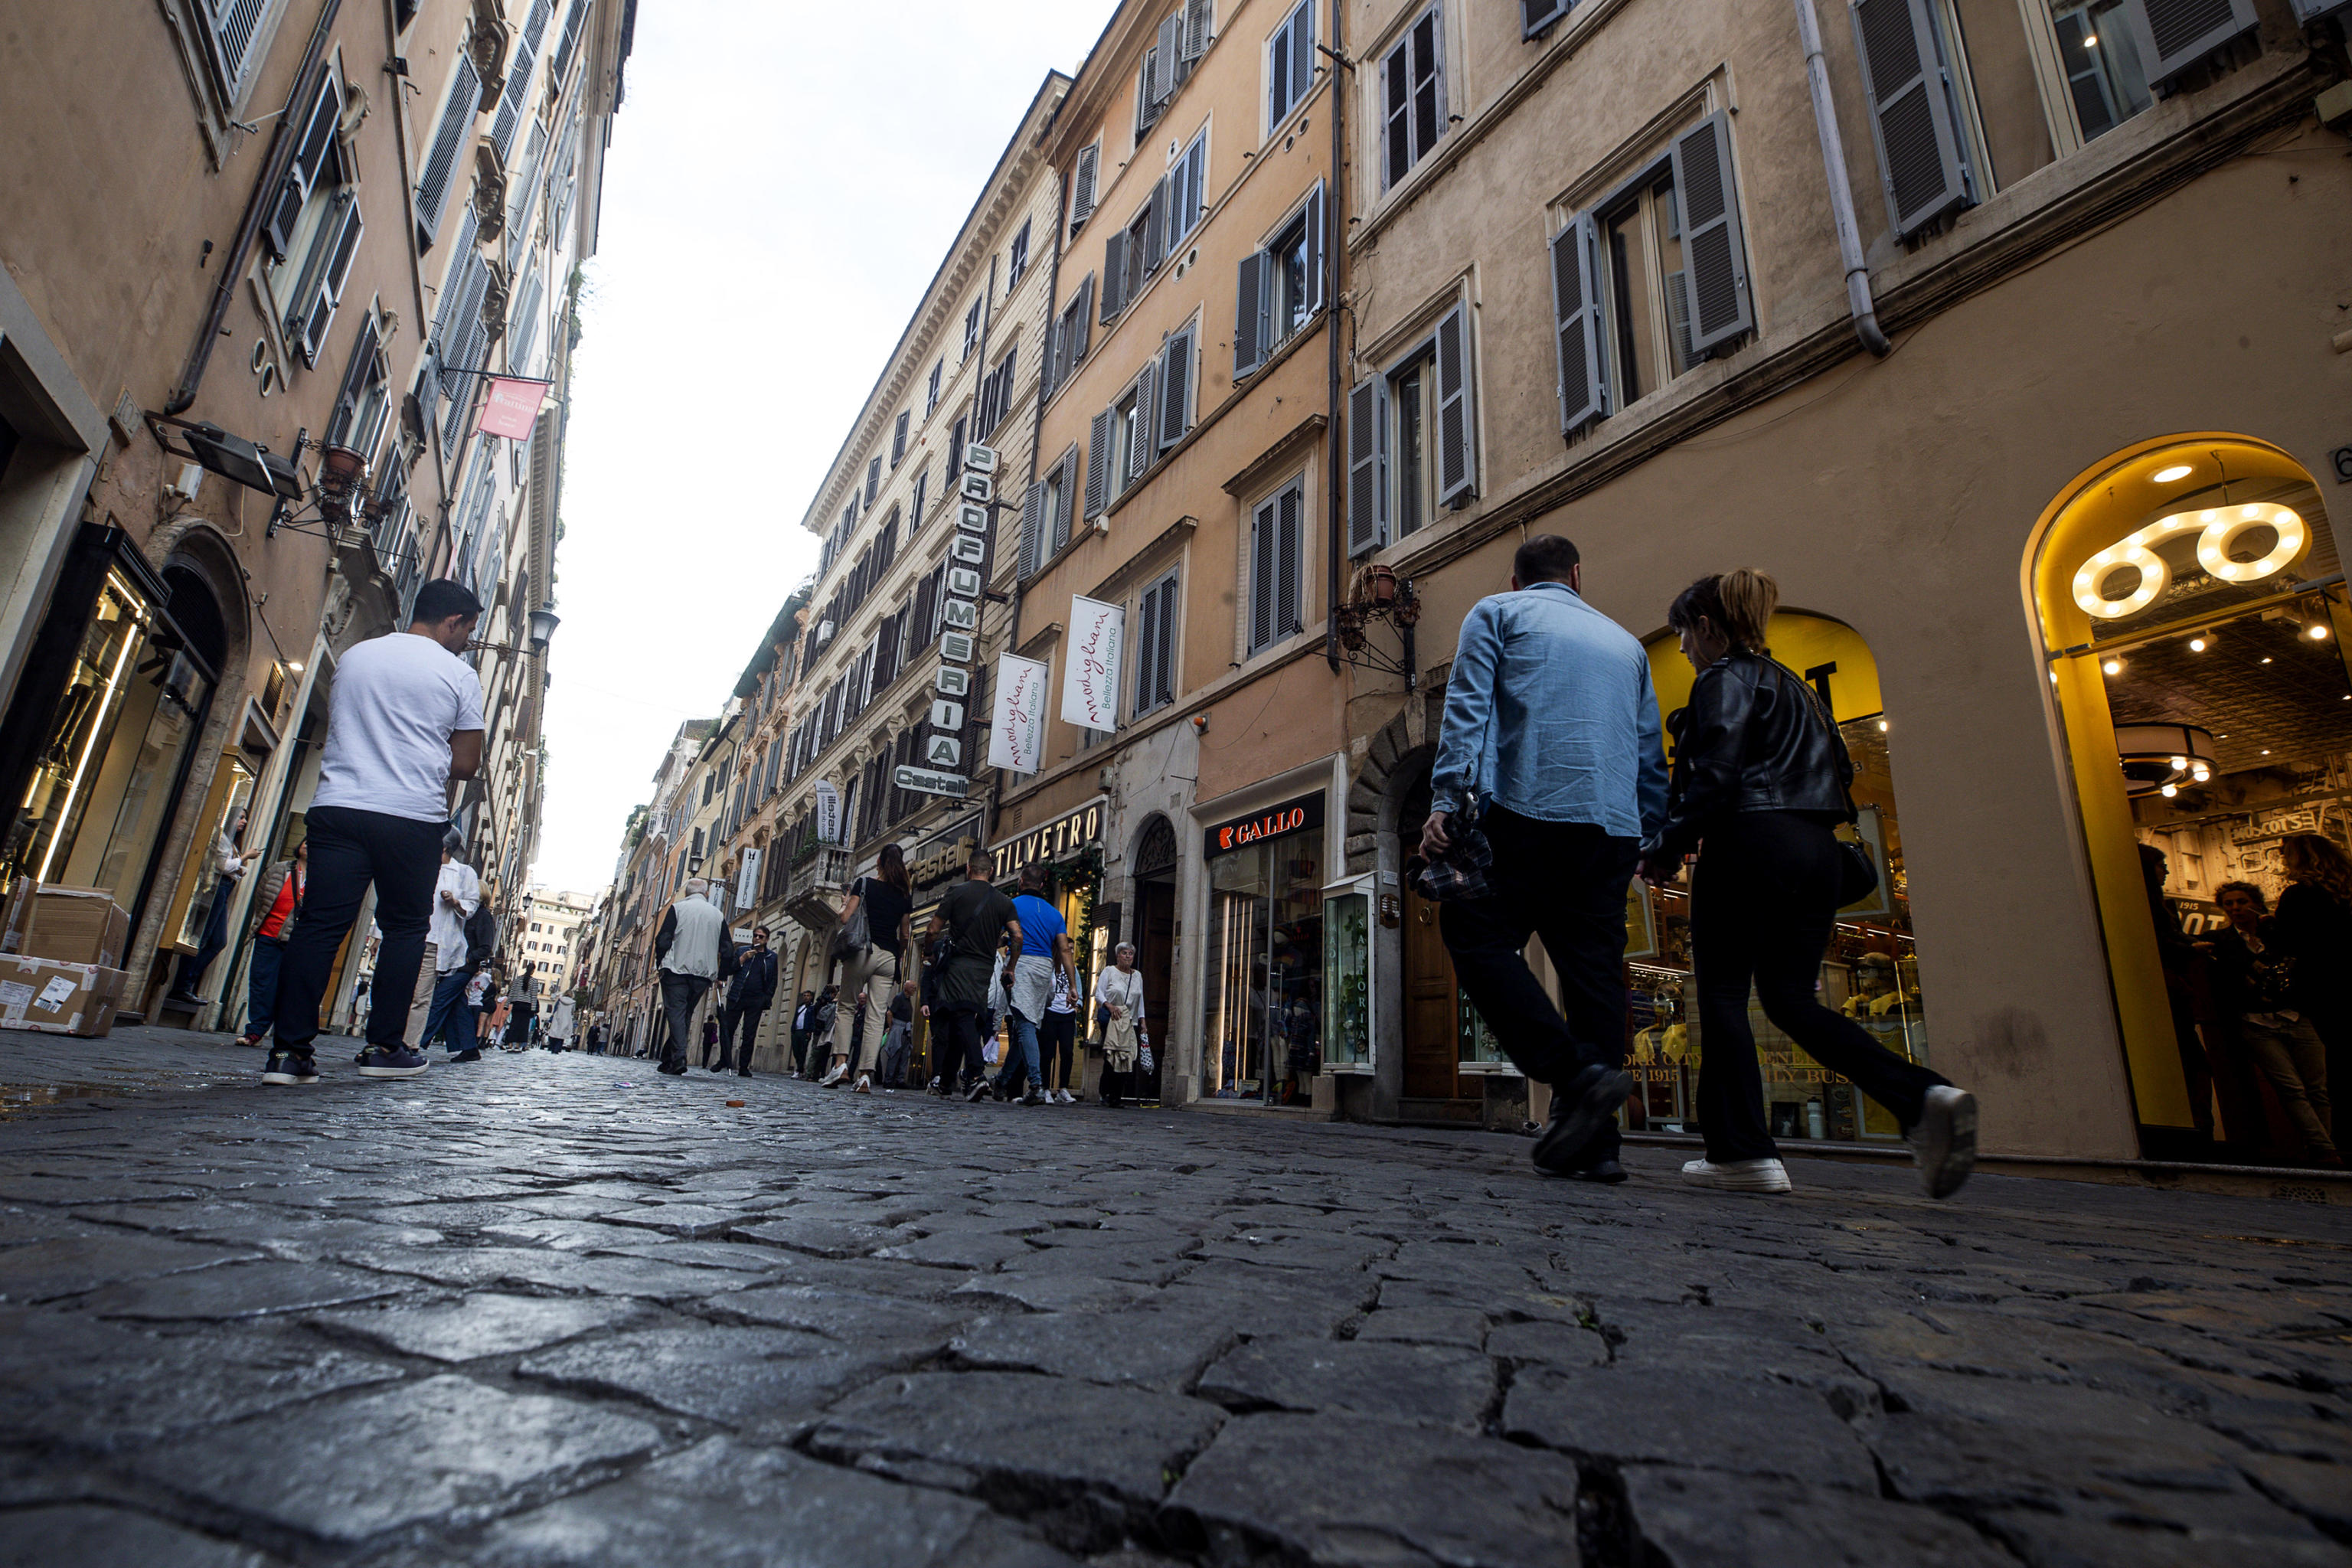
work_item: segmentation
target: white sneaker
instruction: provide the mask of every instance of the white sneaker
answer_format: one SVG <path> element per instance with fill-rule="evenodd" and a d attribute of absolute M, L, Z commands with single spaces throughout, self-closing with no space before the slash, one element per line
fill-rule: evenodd
<path fill-rule="evenodd" d="M 1964 1184 L 1972 1170 L 1976 1155 L 1977 1110 L 1972 1095 L 1953 1086 L 1940 1085 L 1927 1090 L 1921 1118 L 1907 1135 L 1924 1191 L 1931 1199 L 1941 1199 L 1951 1195 Z"/>
<path fill-rule="evenodd" d="M 872 1089 L 870 1074 L 860 1073 L 854 1087 L 853 1093 L 869 1095 L 873 1092 Z"/>
<path fill-rule="evenodd" d="M 1058 1102 L 1065 1105 L 1074 1104 L 1077 1102 L 1076 1098 L 1066 1088 L 1057 1091 Z"/>
<path fill-rule="evenodd" d="M 844 1080 L 848 1071 L 847 1064 L 844 1062 L 835 1065 L 819 1081 L 819 1087 L 835 1087 Z"/>
<path fill-rule="evenodd" d="M 1714 1163 L 1703 1158 L 1685 1163 L 1682 1173 L 1685 1184 L 1720 1190 L 1775 1194 L 1791 1192 L 1792 1184 L 1780 1159 L 1774 1158 Z"/>

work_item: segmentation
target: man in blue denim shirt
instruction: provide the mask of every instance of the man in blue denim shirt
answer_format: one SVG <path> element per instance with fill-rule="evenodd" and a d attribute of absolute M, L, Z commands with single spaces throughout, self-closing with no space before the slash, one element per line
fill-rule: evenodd
<path fill-rule="evenodd" d="M 1475 795 L 1494 855 L 1486 897 L 1444 903 L 1440 925 L 1462 988 L 1523 1074 L 1553 1089 L 1550 1120 L 1532 1155 L 1542 1171 L 1608 1184 L 1624 1180 L 1614 1119 L 1633 1081 L 1621 1068 L 1628 1002 L 1622 974 L 1626 895 L 1641 844 L 1664 818 L 1667 778 L 1657 705 L 1642 644 L 1581 599 L 1580 553 L 1564 537 L 1537 535 L 1515 554 L 1511 593 L 1482 599 L 1464 620 L 1448 688 L 1423 850 L 1433 859 L 1451 845 L 1450 820 Z M 1560 984 L 1567 1017 L 1552 1003 L 1522 956 L 1530 933 L 1539 933 Z"/>

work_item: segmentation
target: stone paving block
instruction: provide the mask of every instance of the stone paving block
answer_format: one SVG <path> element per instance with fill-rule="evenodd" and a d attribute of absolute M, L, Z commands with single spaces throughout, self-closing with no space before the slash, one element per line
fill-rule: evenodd
<path fill-rule="evenodd" d="M 720 1317 L 823 1334 L 841 1343 L 866 1348 L 887 1345 L 896 1352 L 920 1356 L 938 1352 L 971 1315 L 970 1311 L 898 1298 L 803 1285 L 775 1285 L 749 1289 L 713 1300 L 709 1310 Z"/>
<path fill-rule="evenodd" d="M 928 1467 L 935 1482 L 960 1477 L 967 1485 L 1013 1486 L 1043 1501 L 1067 1501 L 1078 1494 L 1096 1494 L 1130 1508 L 1156 1505 L 1192 1456 L 1206 1447 L 1224 1418 L 1215 1405 L 1175 1395 L 1013 1373 L 911 1373 L 887 1377 L 835 1405 L 810 1435 L 809 1445 L 819 1455 L 869 1464 L 912 1460 Z"/>
<path fill-rule="evenodd" d="M 593 1220 L 524 1215 L 484 1225 L 477 1233 L 483 1241 L 500 1246 L 573 1251 L 607 1250 L 640 1245 L 649 1239 L 643 1228 Z"/>
<path fill-rule="evenodd" d="M 1047 1247 L 1033 1247 L 1026 1256 L 1009 1262 L 1001 1271 L 1035 1279 L 1059 1276 L 1125 1280 L 1152 1286 L 1166 1284 L 1185 1272 L 1192 1261 L 1165 1249 L 1146 1247 L 1126 1247 L 1109 1246 Z"/>
<path fill-rule="evenodd" d="M 701 1268 L 619 1255 L 590 1256 L 566 1252 L 487 1247 L 427 1249 L 379 1249 L 348 1256 L 372 1268 L 411 1274 L 440 1283 L 466 1287 L 519 1283 L 555 1290 L 624 1294 L 660 1300 L 687 1300 L 745 1288 L 760 1279 L 738 1270 Z"/>
<path fill-rule="evenodd" d="M 1323 1333 L 1371 1309 L 1381 1292 L 1381 1283 L 1371 1276 L 1353 1270 L 1327 1274 L 1287 1268 L 1267 1268 L 1228 1259 L 1214 1259 L 1195 1268 L 1167 1287 L 1163 1294 L 1169 1298 L 1197 1293 L 1234 1300 L 1239 1306 L 1238 1318 L 1253 1325 L 1253 1331 Z"/>
<path fill-rule="evenodd" d="M 1622 1472 L 1631 1524 L 1662 1568 L 1879 1568 L 1887 1563 L 1935 1564 L 1937 1568 L 2014 1568 L 2014 1561 L 1967 1524 L 1929 1509 L 1799 1482 L 1782 1481 L 1769 1485 L 1717 1472 L 1634 1466 Z"/>
<path fill-rule="evenodd" d="M 75 1503 L 8 1511 L 0 1529 L 0 1568 L 262 1568 L 272 1560 L 258 1552 L 123 1509 Z"/>
<path fill-rule="evenodd" d="M 1241 1410 L 1270 1408 L 1304 1412 L 1339 1411 L 1468 1430 L 1477 1430 L 1495 1394 L 1494 1364 L 1484 1355 L 1454 1347 L 1393 1342 L 1266 1337 L 1234 1348 L 1204 1371 L 1198 1386 L 1199 1396 Z"/>
<path fill-rule="evenodd" d="M 1073 1560 L 966 1499 L 903 1486 L 782 1451 L 750 1449 L 716 1438 L 649 1465 L 633 1476 L 494 1525 L 469 1558 L 483 1568 L 602 1568 L 619 1563 L 689 1563 L 703 1568 L 1073 1568 Z"/>
<path fill-rule="evenodd" d="M 1226 1239 L 1203 1243 L 1197 1251 L 1201 1258 L 1234 1259 L 1255 1267 L 1318 1271 L 1359 1270 L 1391 1250 L 1388 1243 L 1341 1235 L 1325 1235 L 1275 1228 L 1240 1231 Z"/>
<path fill-rule="evenodd" d="M 1292 1560 L 1320 1565 L 1445 1563 L 1493 1568 L 1576 1568 L 1578 1473 L 1567 1458 L 1425 1427 L 1405 1426 L 1360 1416 L 1276 1415 L 1235 1417 L 1185 1472 L 1164 1510 L 1171 1528 L 1206 1549 L 1213 1561 L 1245 1561 L 1252 1544 L 1271 1545 Z"/>
<path fill-rule="evenodd" d="M 1785 1477 L 1875 1495 L 1879 1484 L 1869 1449 L 1818 1392 L 1772 1381 L 1709 1377 L 1687 1382 L 1648 1376 L 1614 1367 L 1574 1373 L 1538 1368 L 1522 1370 L 1512 1384 L 1502 1416 L 1505 1435 L 1559 1449 L 1631 1463 L 1669 1464 L 1752 1476 Z"/>
<path fill-rule="evenodd" d="M 255 1248 L 206 1246 L 133 1233 L 49 1237 L 0 1250 L 0 1300 L 37 1303 L 84 1293 L 109 1283 L 168 1276 L 262 1257 Z"/>
<path fill-rule="evenodd" d="M 319 1313 L 311 1322 L 402 1352 L 453 1364 L 541 1348 L 615 1325 L 643 1310 L 635 1300 L 525 1297 L 488 1293 L 469 1296 L 455 1303 Z"/>
<path fill-rule="evenodd" d="M 1172 1393 L 1185 1392 L 1213 1359 L 1234 1342 L 1235 1331 L 1222 1313 L 1139 1306 L 1108 1319 L 1079 1312 L 1018 1313 L 981 1318 L 955 1335 L 947 1347 L 958 1361 L 971 1367 L 1036 1372 L 1106 1384 L 1125 1384 Z"/>
<path fill-rule="evenodd" d="M 960 1268 L 986 1270 L 1036 1251 L 1017 1235 L 994 1231 L 951 1231 L 883 1247 L 873 1255 L 877 1258 Z"/>
<path fill-rule="evenodd" d="M 223 1427 L 206 1443 L 150 1450 L 134 1461 L 141 1474 L 193 1497 L 329 1541 L 356 1542 L 401 1526 L 427 1521 L 460 1524 L 509 1509 L 518 1489 L 562 1482 L 654 1450 L 661 1434 L 646 1421 L 547 1396 L 509 1394 L 451 1373 L 353 1398 L 322 1402 Z"/>
<path fill-rule="evenodd" d="M 619 1207 L 596 1217 L 613 1225 L 643 1228 L 691 1239 L 722 1237 L 740 1226 L 751 1216 L 742 1209 L 696 1203 L 668 1203 Z"/>
<path fill-rule="evenodd" d="M 787 1215 L 753 1220 L 739 1214 L 723 1228 L 723 1233 L 738 1238 L 830 1258 L 848 1258 L 866 1256 L 881 1248 L 912 1239 L 898 1228 L 832 1220 L 802 1218 Z"/>
<path fill-rule="evenodd" d="M 1411 1342 L 1453 1345 L 1478 1351 L 1486 1342 L 1488 1321 L 1486 1313 L 1470 1308 L 1406 1307 L 1382 1307 L 1362 1319 L 1356 1331 L 1357 1341 L 1391 1340 Z"/>
<path fill-rule="evenodd" d="M 2352 1542 L 2352 1461 L 2342 1456 L 2334 1463 L 2273 1454 L 2253 1454 L 2240 1459 L 2241 1469 L 2262 1492 L 2273 1500 L 2305 1517 L 2339 1541 Z M 2346 1449 L 2343 1456 L 2352 1456 L 2352 1449 Z"/>
<path fill-rule="evenodd" d="M 848 1351 L 817 1334 L 782 1329 L 699 1325 L 647 1330 L 602 1338 L 525 1357 L 516 1369 L 520 1376 L 562 1388 L 633 1396 L 674 1411 L 735 1426 L 777 1426 L 790 1431 L 845 1390 L 868 1382 L 912 1357 L 865 1349 Z"/>
<path fill-rule="evenodd" d="M 1015 1302 L 1037 1311 L 1089 1311 L 1116 1312 L 1149 1296 L 1150 1288 L 1139 1282 L 1070 1272 L 1034 1274 L 1024 1269 L 972 1277 L 956 1289 L 957 1298 L 982 1300 L 995 1299 Z"/>
<path fill-rule="evenodd" d="M 1508 1361 L 1541 1363 L 1562 1368 L 1596 1367 L 1609 1363 L 1610 1343 L 1600 1332 L 1570 1323 L 1540 1320 L 1496 1325 L 1487 1331 L 1484 1348 L 1488 1355 Z"/>
<path fill-rule="evenodd" d="M 2286 1539 L 2197 1528 L 2167 1528 L 2140 1518 L 2104 1520 L 2075 1516 L 2053 1517 L 2039 1510 L 2022 1510 L 1985 1515 L 1982 1528 L 2032 1568 L 2346 1568 L 2352 1557 L 2341 1545 L 2317 1537 Z"/>
<path fill-rule="evenodd" d="M 110 1285 L 77 1300 L 76 1306 L 102 1318 L 152 1321 L 225 1321 L 311 1310 L 393 1296 L 408 1288 L 406 1282 L 361 1271 L 312 1263 L 276 1260 L 226 1265 L 159 1279 Z"/>

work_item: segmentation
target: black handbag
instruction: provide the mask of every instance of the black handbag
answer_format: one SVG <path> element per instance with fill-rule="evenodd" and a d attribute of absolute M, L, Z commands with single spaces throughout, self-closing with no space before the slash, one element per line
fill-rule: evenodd
<path fill-rule="evenodd" d="M 1447 850 L 1432 861 L 1416 855 L 1407 860 L 1405 869 L 1408 879 L 1423 898 L 1434 902 L 1477 900 L 1490 895 L 1489 875 L 1493 863 L 1492 843 L 1477 823 L 1483 812 L 1476 809 L 1453 814 Z"/>
<path fill-rule="evenodd" d="M 870 928 L 866 912 L 866 899 L 862 895 L 866 883 L 862 879 L 857 885 L 857 906 L 849 918 L 837 928 L 829 949 L 829 958 L 835 960 L 852 960 L 862 957 L 871 946 Z"/>
<path fill-rule="evenodd" d="M 1838 908 L 1844 909 L 1869 896 L 1879 887 L 1879 872 L 1869 845 L 1859 838 L 1837 838 L 1839 879 Z M 1836 748 L 1841 772 L 1841 790 L 1845 801 L 1845 821 L 1850 826 L 1859 822 L 1859 810 L 1852 796 L 1851 781 L 1855 771 L 1841 729 L 1815 688 L 1790 668 L 1773 662 L 1808 697 Z"/>

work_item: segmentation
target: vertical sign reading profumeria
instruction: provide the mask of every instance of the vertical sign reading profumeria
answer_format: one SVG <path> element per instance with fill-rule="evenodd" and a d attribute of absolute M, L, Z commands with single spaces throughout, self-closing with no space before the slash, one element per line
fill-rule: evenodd
<path fill-rule="evenodd" d="M 979 613 L 993 498 L 992 477 L 999 458 L 992 447 L 972 444 L 962 450 L 964 466 L 955 501 L 956 532 L 950 543 L 939 611 L 941 629 L 928 731 L 921 741 L 920 766 L 897 766 L 892 776 L 898 787 L 932 795 L 960 798 L 968 793 L 971 780 L 963 771 L 962 739 L 977 649 Z"/>
<path fill-rule="evenodd" d="M 988 764 L 1025 774 L 1038 771 L 1041 761 L 1045 705 L 1050 669 L 1047 664 L 1009 653 L 999 655 Z"/>
<path fill-rule="evenodd" d="M 1093 731 L 1115 731 L 1123 637 L 1123 610 L 1118 606 L 1075 595 L 1072 599 L 1068 651 L 1063 689 L 1061 715 L 1065 721 Z"/>

